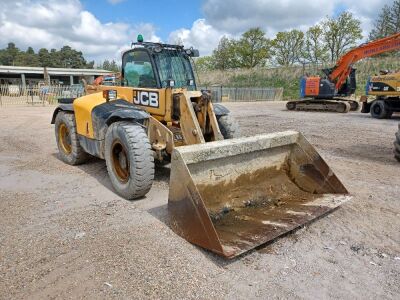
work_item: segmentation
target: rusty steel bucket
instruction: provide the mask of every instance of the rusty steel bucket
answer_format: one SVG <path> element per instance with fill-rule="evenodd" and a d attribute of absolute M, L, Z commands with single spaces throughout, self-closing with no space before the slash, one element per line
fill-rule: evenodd
<path fill-rule="evenodd" d="M 346 189 L 314 148 L 299 132 L 288 131 L 242 138 L 174 148 L 172 156 L 168 210 L 172 227 L 175 232 L 190 242 L 223 256 L 231 258 L 274 239 L 334 209 L 350 198 Z"/>

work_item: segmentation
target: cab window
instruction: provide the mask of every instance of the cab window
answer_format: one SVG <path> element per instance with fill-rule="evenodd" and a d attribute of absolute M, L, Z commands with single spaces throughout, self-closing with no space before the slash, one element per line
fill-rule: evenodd
<path fill-rule="evenodd" d="M 124 74 L 124 79 L 128 86 L 134 87 L 153 88 L 157 88 L 157 83 L 154 74 L 154 72 L 149 55 L 146 51 L 133 51 L 125 54 L 123 58 Z"/>

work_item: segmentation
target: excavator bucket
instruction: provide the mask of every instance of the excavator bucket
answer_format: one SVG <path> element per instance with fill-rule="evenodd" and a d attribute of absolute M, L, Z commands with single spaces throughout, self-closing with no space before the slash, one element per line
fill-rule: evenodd
<path fill-rule="evenodd" d="M 346 189 L 310 143 L 298 132 L 289 131 L 236 139 L 225 140 L 195 145 L 176 147 L 172 155 L 168 208 L 171 226 L 175 232 L 190 242 L 226 257 L 231 258 L 274 239 L 334 209 L 350 198 Z"/>

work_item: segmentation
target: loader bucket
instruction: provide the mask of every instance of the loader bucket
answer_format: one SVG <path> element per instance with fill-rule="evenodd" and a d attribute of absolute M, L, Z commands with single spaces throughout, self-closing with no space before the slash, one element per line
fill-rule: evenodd
<path fill-rule="evenodd" d="M 347 190 L 316 151 L 299 132 L 288 131 L 243 138 L 233 139 L 175 148 L 172 155 L 170 185 L 168 207 L 171 225 L 174 231 L 190 242 L 212 251 L 220 255 L 231 258 L 274 239 L 332 210 L 349 199 Z"/>

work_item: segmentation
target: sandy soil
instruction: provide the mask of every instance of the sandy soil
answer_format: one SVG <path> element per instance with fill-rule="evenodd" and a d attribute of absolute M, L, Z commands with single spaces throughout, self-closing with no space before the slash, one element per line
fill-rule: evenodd
<path fill-rule="evenodd" d="M 125 201 L 113 193 L 104 162 L 96 159 L 78 167 L 67 166 L 58 159 L 53 127 L 50 123 L 52 107 L 16 108 L 0 108 L 0 299 L 89 298 L 230 298 L 284 298 L 400 299 L 400 164 L 395 161 L 392 154 L 392 144 L 400 117 L 389 120 L 376 120 L 359 113 L 339 114 L 295 112 L 284 111 L 284 102 L 271 103 L 232 103 L 227 105 L 237 118 L 245 135 L 291 129 L 301 131 L 318 150 L 353 195 L 353 199 L 331 214 L 268 245 L 233 260 L 227 261 L 188 243 L 173 233 L 167 224 L 168 168 L 158 169 L 154 186 L 146 198 L 138 201 Z"/>

